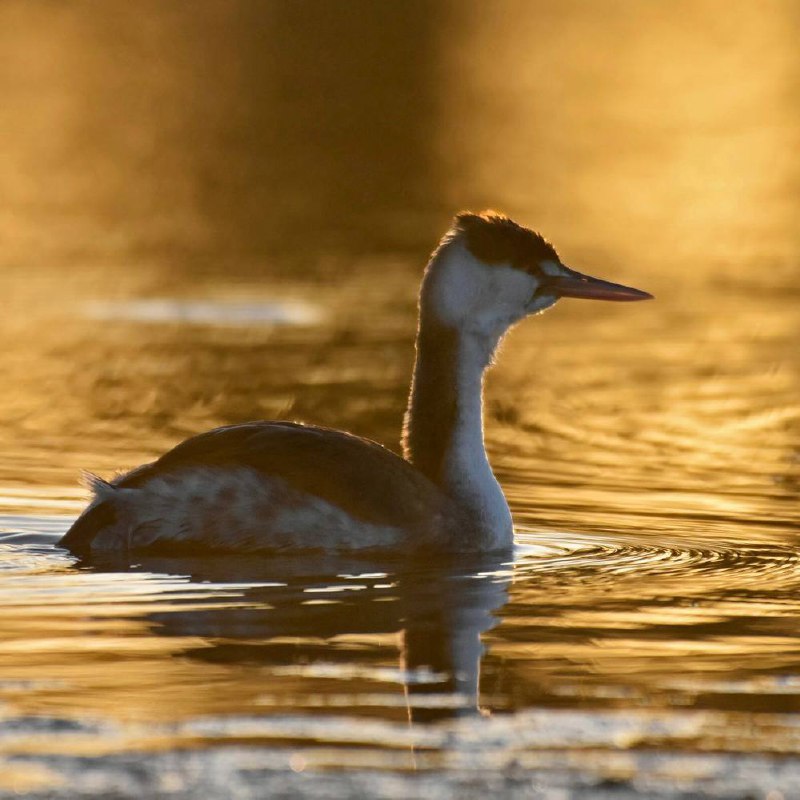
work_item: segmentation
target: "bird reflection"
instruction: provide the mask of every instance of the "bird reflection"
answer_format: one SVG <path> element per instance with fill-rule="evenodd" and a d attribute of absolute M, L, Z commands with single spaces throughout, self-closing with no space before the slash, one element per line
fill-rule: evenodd
<path fill-rule="evenodd" d="M 241 664 L 292 668 L 326 664 L 346 675 L 349 669 L 364 668 L 374 656 L 374 649 L 340 647 L 334 637 L 401 633 L 398 677 L 403 682 L 409 719 L 416 723 L 480 712 L 480 664 L 484 650 L 480 636 L 497 624 L 496 612 L 507 602 L 512 565 L 496 557 L 461 557 L 434 565 L 351 556 L 294 554 L 266 557 L 219 556 L 214 558 L 143 556 L 130 563 L 119 558 L 82 560 L 79 567 L 103 571 L 132 571 L 184 577 L 210 588 L 207 605 L 146 615 L 158 636 L 203 638 L 203 644 L 183 651 L 183 656 L 219 664 Z M 232 597 L 231 607 L 220 606 L 220 595 Z"/>

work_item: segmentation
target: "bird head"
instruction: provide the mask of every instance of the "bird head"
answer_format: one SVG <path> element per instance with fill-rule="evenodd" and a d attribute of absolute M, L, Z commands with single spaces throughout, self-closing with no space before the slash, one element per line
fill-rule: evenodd
<path fill-rule="evenodd" d="M 616 301 L 632 301 L 650 299 L 649 293 L 586 275 L 564 265 L 554 247 L 539 234 L 498 213 L 489 211 L 478 214 L 467 212 L 460 213 L 434 253 L 427 271 L 422 296 L 423 310 L 445 326 L 499 338 L 514 324 L 525 317 L 544 311 L 563 297 Z"/>

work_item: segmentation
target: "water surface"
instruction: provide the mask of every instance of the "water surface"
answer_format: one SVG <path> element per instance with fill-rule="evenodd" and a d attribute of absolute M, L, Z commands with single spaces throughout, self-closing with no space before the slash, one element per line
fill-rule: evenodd
<path fill-rule="evenodd" d="M 217 797 L 309 796 L 360 797 L 792 798 L 800 795 L 800 227 L 798 7 L 795 3 L 520 3 L 196 3 L 194 12 L 160 3 L 55 6 L 11 0 L 0 8 L 0 48 L 12 69 L 0 73 L 1 298 L 0 494 L 0 796 Z M 165 559 L 85 563 L 53 546 L 85 502 L 80 469 L 108 476 L 152 458 L 186 436 L 217 425 L 257 418 L 294 419 L 345 428 L 396 448 L 412 360 L 416 289 L 424 260 L 456 209 L 502 208 L 551 237 L 567 264 L 654 292 L 658 301 L 627 306 L 569 301 L 512 332 L 487 383 L 487 447 L 519 528 L 514 558 L 418 566 L 351 558 Z"/>

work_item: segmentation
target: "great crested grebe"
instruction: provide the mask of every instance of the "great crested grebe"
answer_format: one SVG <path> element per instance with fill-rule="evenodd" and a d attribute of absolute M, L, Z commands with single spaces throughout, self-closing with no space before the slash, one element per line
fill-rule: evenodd
<path fill-rule="evenodd" d="M 649 293 L 583 275 L 563 265 L 555 249 L 540 235 L 497 213 L 459 213 L 427 263 L 420 291 L 416 357 L 403 434 L 404 459 L 376 443 L 344 432 L 283 421 L 258 421 L 218 428 L 188 439 L 156 460 L 108 481 L 90 476 L 94 498 L 58 544 L 75 552 L 155 550 L 244 551 L 296 549 L 485 552 L 509 549 L 514 535 L 508 504 L 489 464 L 483 441 L 482 379 L 503 336 L 517 321 L 551 307 L 561 297 L 622 301 L 649 299 Z"/>

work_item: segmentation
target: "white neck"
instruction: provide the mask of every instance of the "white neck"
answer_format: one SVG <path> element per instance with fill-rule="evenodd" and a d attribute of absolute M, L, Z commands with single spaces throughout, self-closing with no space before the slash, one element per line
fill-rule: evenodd
<path fill-rule="evenodd" d="M 471 331 L 448 327 L 422 312 L 417 340 L 417 355 L 405 424 L 404 447 L 406 457 L 454 500 L 470 519 L 481 537 L 481 545 L 486 549 L 509 547 L 512 541 L 512 520 L 506 500 L 488 462 L 483 439 L 482 396 L 483 375 L 493 355 L 498 340 Z"/>

